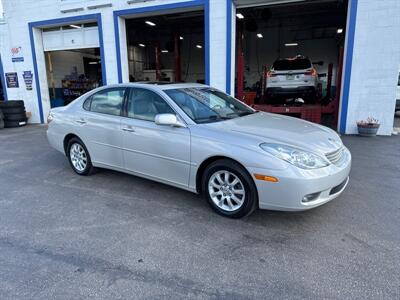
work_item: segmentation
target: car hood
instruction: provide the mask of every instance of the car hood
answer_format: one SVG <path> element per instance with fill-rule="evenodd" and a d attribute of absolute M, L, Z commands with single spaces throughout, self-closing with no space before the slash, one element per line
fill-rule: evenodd
<path fill-rule="evenodd" d="M 315 152 L 325 154 L 336 150 L 342 146 L 342 142 L 339 136 L 332 130 L 326 127 L 296 118 L 263 112 L 259 112 L 254 114 L 221 122 L 212 123 L 206 124 L 215 129 L 234 132 L 253 137 L 258 139 L 260 143 L 264 142 L 285 144 Z"/>

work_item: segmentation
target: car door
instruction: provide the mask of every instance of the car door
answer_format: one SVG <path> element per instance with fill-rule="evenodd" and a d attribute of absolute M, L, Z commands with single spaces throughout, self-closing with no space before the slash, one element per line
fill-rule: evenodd
<path fill-rule="evenodd" d="M 189 128 L 183 127 L 177 127 L 162 125 L 158 125 L 154 122 L 156 114 L 167 113 L 171 113 L 175 114 L 175 112 L 163 98 L 155 92 L 144 88 L 131 88 L 127 96 L 126 115 L 121 122 L 123 137 L 123 151 L 125 167 L 129 171 L 176 185 L 187 187 L 189 182 L 190 164 L 190 132 Z"/>
<path fill-rule="evenodd" d="M 83 112 L 76 120 L 80 127 L 79 131 L 90 153 L 92 161 L 95 165 L 102 165 L 106 167 L 111 167 L 123 169 L 122 139 L 121 126 L 121 114 L 124 98 L 125 88 L 109 88 L 100 91 L 94 94 L 84 102 L 83 108 Z"/>

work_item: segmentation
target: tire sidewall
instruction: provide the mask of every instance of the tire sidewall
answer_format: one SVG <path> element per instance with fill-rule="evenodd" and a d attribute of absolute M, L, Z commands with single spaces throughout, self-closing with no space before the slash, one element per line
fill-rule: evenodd
<path fill-rule="evenodd" d="M 213 163 L 207 167 L 203 175 L 202 184 L 202 190 L 204 194 L 206 199 L 213 209 L 218 213 L 224 216 L 235 218 L 240 218 L 249 215 L 256 207 L 258 202 L 258 198 L 257 191 L 252 180 L 252 179 L 245 169 L 238 164 L 235 163 L 228 160 L 221 160 Z M 245 191 L 245 199 L 243 204 L 240 208 L 236 210 L 231 212 L 223 210 L 216 205 L 211 198 L 209 192 L 208 187 L 208 183 L 212 175 L 216 172 L 221 170 L 225 170 L 230 172 L 236 175 L 241 181 L 244 187 Z"/>
<path fill-rule="evenodd" d="M 80 175 L 88 175 L 90 174 L 92 169 L 92 165 L 90 155 L 86 147 L 82 141 L 80 139 L 76 138 L 73 138 L 68 142 L 66 154 L 71 167 L 74 171 L 76 173 Z M 85 169 L 82 171 L 77 170 L 73 164 L 71 160 L 70 154 L 71 148 L 73 144 L 79 144 L 84 150 L 86 154 L 87 159 L 87 163 Z"/>

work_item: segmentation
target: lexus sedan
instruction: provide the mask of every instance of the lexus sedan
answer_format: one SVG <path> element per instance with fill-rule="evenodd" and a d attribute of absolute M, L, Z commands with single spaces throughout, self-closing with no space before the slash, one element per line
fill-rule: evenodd
<path fill-rule="evenodd" d="M 296 118 L 256 111 L 227 94 L 206 85 L 196 84 L 133 83 L 101 87 L 86 94 L 64 107 L 52 109 L 48 118 L 48 140 L 53 147 L 66 155 L 73 170 L 80 175 L 89 175 L 95 167 L 117 170 L 184 189 L 196 193 L 203 193 L 211 207 L 218 213 L 230 217 L 238 218 L 249 214 L 257 208 L 287 211 L 298 211 L 317 207 L 339 196 L 347 186 L 351 164 L 351 155 L 337 134 L 331 129 Z"/>

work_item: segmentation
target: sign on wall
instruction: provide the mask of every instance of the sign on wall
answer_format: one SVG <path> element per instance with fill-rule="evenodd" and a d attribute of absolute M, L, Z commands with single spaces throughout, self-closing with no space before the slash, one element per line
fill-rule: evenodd
<path fill-rule="evenodd" d="M 23 54 L 22 51 L 22 47 L 20 46 L 16 47 L 11 48 L 12 63 L 13 62 L 23 62 L 24 60 Z"/>
<path fill-rule="evenodd" d="M 18 88 L 19 86 L 17 73 L 16 72 L 13 72 L 9 73 L 5 73 L 6 81 L 7 88 Z"/>
<path fill-rule="evenodd" d="M 23 71 L 23 77 L 26 87 L 27 90 L 32 90 L 33 75 L 31 71 Z"/>

